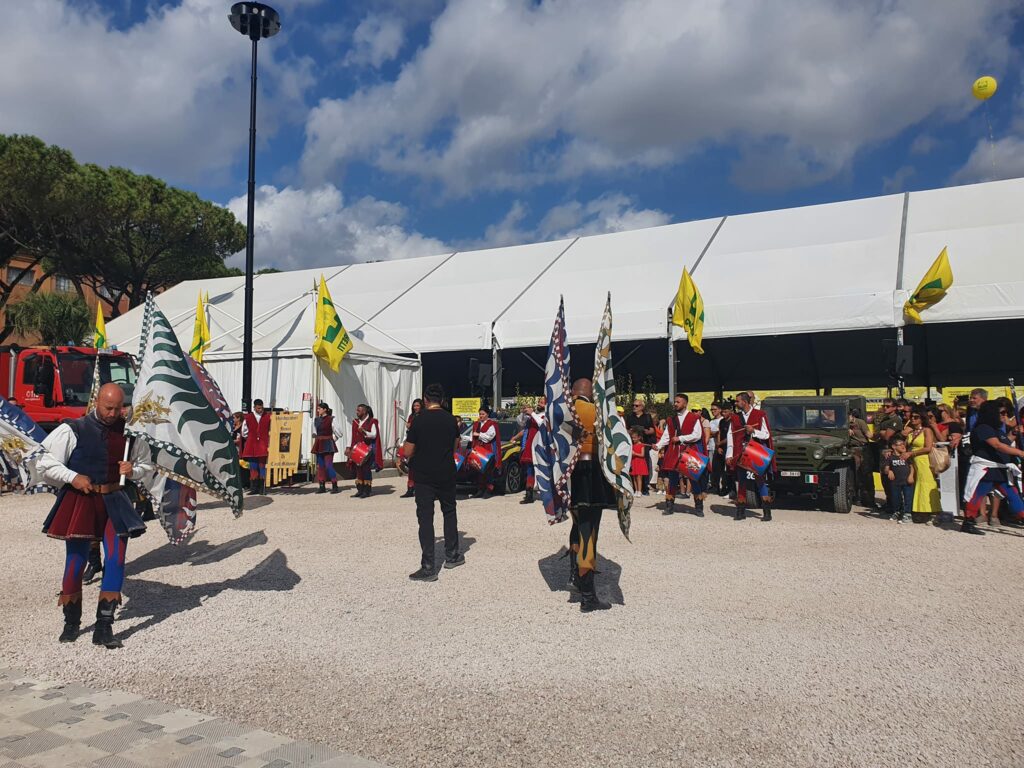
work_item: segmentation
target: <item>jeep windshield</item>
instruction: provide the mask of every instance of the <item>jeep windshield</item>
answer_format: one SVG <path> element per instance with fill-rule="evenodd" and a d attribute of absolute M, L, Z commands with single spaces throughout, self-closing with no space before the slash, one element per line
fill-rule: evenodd
<path fill-rule="evenodd" d="M 816 405 L 785 404 L 787 405 L 767 405 L 766 409 L 770 426 L 775 429 L 790 431 L 813 429 L 821 429 L 828 430 L 848 428 L 848 417 L 847 406 L 840 404 Z"/>

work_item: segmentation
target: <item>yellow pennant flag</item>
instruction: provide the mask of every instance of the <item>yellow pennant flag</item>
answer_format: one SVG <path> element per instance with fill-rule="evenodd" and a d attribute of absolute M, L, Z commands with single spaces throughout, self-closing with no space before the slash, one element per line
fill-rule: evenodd
<path fill-rule="evenodd" d="M 326 361 L 333 371 L 337 372 L 344 356 L 352 349 L 353 344 L 335 309 L 324 279 L 321 274 L 316 306 L 313 351 L 316 356 Z"/>
<path fill-rule="evenodd" d="M 946 296 L 947 291 L 952 285 L 954 280 L 945 246 L 942 251 L 921 280 L 916 289 L 904 305 L 904 314 L 911 322 L 919 324 L 923 323 L 920 312 L 936 304 Z"/>
<path fill-rule="evenodd" d="M 193 337 L 189 352 L 190 357 L 201 363 L 206 349 L 210 344 L 211 340 L 211 336 L 206 314 L 205 301 L 201 291 L 197 300 L 197 305 Z"/>
<path fill-rule="evenodd" d="M 704 330 L 704 303 L 700 293 L 688 271 L 684 268 L 673 307 L 672 324 L 684 328 L 687 334 L 687 338 L 693 350 L 698 354 L 704 354 L 701 344 Z"/>
<path fill-rule="evenodd" d="M 106 349 L 108 345 L 104 316 L 102 310 L 102 302 L 97 302 L 97 313 L 95 325 L 94 340 L 94 347 L 97 349 Z"/>

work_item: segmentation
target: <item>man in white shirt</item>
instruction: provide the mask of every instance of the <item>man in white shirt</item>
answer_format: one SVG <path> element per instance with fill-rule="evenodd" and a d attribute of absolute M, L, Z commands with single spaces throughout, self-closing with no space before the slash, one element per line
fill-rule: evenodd
<path fill-rule="evenodd" d="M 121 601 L 127 539 L 142 534 L 147 528 L 123 489 L 122 478 L 137 477 L 149 471 L 147 446 L 139 440 L 126 452 L 125 422 L 121 415 L 125 395 L 115 383 L 100 387 L 95 411 L 57 427 L 42 443 L 47 452 L 39 459 L 38 468 L 45 478 L 60 489 L 55 503 L 43 526 L 43 532 L 52 538 L 66 540 L 66 560 L 59 602 L 64 612 L 64 629 L 59 638 L 61 642 L 74 642 L 78 637 L 82 612 L 82 578 L 92 541 L 103 541 L 104 567 L 92 643 L 118 649 L 122 643 L 113 636 L 112 625 L 116 608 Z"/>
<path fill-rule="evenodd" d="M 756 442 L 774 451 L 767 414 L 763 411 L 753 407 L 753 393 L 745 392 L 737 394 L 736 401 L 738 419 L 734 417 L 733 429 L 729 430 L 726 454 L 727 467 L 735 468 L 737 480 L 736 513 L 736 520 L 740 521 L 746 518 L 747 491 L 752 491 L 759 500 L 762 508 L 762 522 L 772 522 L 772 500 L 770 481 L 774 468 L 774 457 L 764 471 L 756 471 L 739 466 L 741 456 L 748 442 Z"/>
<path fill-rule="evenodd" d="M 681 477 L 679 466 L 684 450 L 692 446 L 700 451 L 704 447 L 704 428 L 699 414 L 688 411 L 688 395 L 680 393 L 675 395 L 673 405 L 675 412 L 667 422 L 667 427 L 655 447 L 659 450 L 665 449 L 662 472 L 668 479 L 663 515 L 673 514 L 675 498 L 680 489 Z M 704 495 L 701 487 L 695 487 L 694 492 L 696 516 L 703 516 L 703 503 Z M 702 477 L 706 477 L 707 469 Z"/>

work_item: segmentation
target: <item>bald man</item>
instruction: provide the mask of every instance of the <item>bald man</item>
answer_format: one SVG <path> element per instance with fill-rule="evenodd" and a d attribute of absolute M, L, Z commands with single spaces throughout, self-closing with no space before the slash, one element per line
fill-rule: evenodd
<path fill-rule="evenodd" d="M 580 608 L 583 613 L 610 609 L 610 604 L 599 599 L 596 592 L 595 577 L 598 533 L 603 510 L 616 508 L 614 490 L 604 477 L 596 450 L 595 426 L 597 415 L 593 397 L 592 382 L 588 379 L 577 379 L 572 390 L 576 413 L 581 426 L 580 445 L 577 461 L 570 478 L 570 512 L 573 522 L 570 534 L 570 584 L 579 589 L 582 597 Z"/>
<path fill-rule="evenodd" d="M 122 643 L 113 636 L 112 627 L 116 607 L 121 601 L 127 538 L 142 535 L 146 527 L 125 492 L 120 477 L 133 478 L 148 470 L 148 448 L 138 440 L 131 451 L 131 461 L 125 461 L 125 423 L 122 413 L 124 394 L 118 385 L 109 383 L 100 387 L 95 410 L 78 419 L 66 421 L 55 429 L 42 444 L 46 452 L 37 465 L 48 481 L 59 488 L 56 501 L 43 526 L 43 532 L 50 537 L 66 541 L 66 559 L 59 602 L 64 614 L 64 628 L 59 638 L 60 642 L 73 642 L 78 638 L 82 613 L 82 580 L 91 542 L 102 541 L 104 549 L 104 566 L 92 643 L 110 648 L 120 648 Z"/>

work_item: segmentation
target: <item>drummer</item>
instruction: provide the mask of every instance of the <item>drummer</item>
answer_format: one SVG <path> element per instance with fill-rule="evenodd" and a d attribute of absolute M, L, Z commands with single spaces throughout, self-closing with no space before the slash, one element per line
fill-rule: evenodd
<path fill-rule="evenodd" d="M 763 522 L 772 522 L 772 512 L 771 505 L 773 501 L 770 485 L 775 467 L 774 456 L 764 472 L 758 472 L 743 468 L 741 458 L 752 444 L 760 445 L 774 451 L 768 418 L 765 412 L 752 406 L 752 393 L 742 392 L 736 396 L 736 413 L 733 417 L 733 425 L 729 431 L 726 452 L 726 466 L 735 470 L 737 481 L 736 506 L 736 520 L 744 520 L 746 516 L 747 491 L 752 491 L 760 501 Z"/>
<path fill-rule="evenodd" d="M 473 496 L 486 499 L 490 497 L 494 490 L 494 478 L 501 465 L 501 443 L 499 427 L 496 421 L 490 418 L 489 413 L 486 408 L 479 408 L 478 419 L 472 426 L 472 441 L 470 447 L 470 454 L 467 460 L 479 471 L 478 490 Z"/>
<path fill-rule="evenodd" d="M 665 449 L 662 474 L 666 475 L 668 482 L 663 514 L 669 515 L 674 512 L 675 498 L 679 490 L 682 473 L 678 468 L 683 451 L 689 448 L 694 448 L 700 453 L 707 455 L 707 446 L 705 430 L 699 413 L 688 411 L 688 395 L 681 393 L 675 395 L 673 402 L 674 413 L 667 423 L 667 427 L 656 445 L 657 450 Z M 707 473 L 706 469 L 693 485 L 696 515 L 703 517 Z"/>
<path fill-rule="evenodd" d="M 345 453 L 355 474 L 357 491 L 352 498 L 366 498 L 372 495 L 372 472 L 381 470 L 383 466 L 383 458 L 378 420 L 374 418 L 372 409 L 366 404 L 358 404 L 356 411 L 356 417 L 352 423 L 351 442 Z"/>

